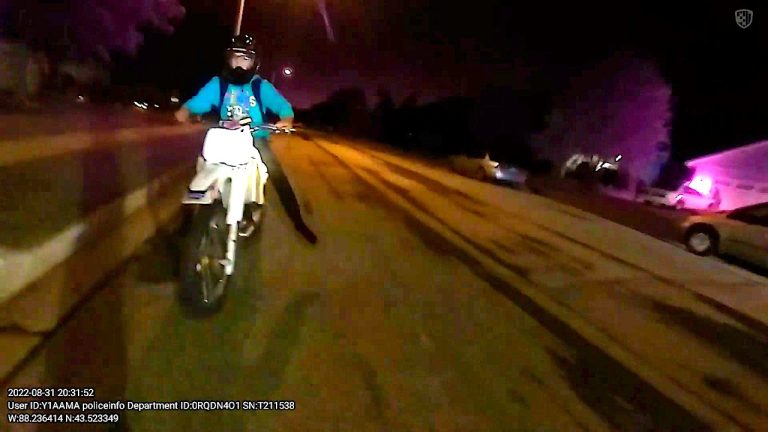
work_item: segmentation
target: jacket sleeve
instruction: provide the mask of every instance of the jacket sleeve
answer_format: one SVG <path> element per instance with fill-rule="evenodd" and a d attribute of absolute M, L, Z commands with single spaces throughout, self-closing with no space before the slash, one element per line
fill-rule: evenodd
<path fill-rule="evenodd" d="M 209 112 L 220 103 L 219 98 L 220 98 L 219 77 L 213 77 L 197 94 L 184 104 L 184 105 L 192 114 L 201 115 Z"/>
<path fill-rule="evenodd" d="M 290 117 L 294 117 L 294 112 L 291 105 L 270 82 L 264 80 L 262 83 L 262 101 L 267 109 L 275 113 L 282 119 Z"/>

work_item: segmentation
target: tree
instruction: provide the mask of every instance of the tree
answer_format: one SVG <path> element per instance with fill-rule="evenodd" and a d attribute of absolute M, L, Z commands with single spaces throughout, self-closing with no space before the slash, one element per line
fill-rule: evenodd
<path fill-rule="evenodd" d="M 142 28 L 155 28 L 168 33 L 173 32 L 175 23 L 184 16 L 185 10 L 178 0 L 65 0 L 60 2 L 27 2 L 17 1 L 11 9 L 13 15 L 18 17 L 16 23 L 17 31 L 28 44 L 54 52 L 61 49 L 61 40 L 69 46 L 71 55 L 82 58 L 98 57 L 109 62 L 111 50 L 134 55 L 143 42 Z"/>
<path fill-rule="evenodd" d="M 533 138 L 534 145 L 539 154 L 559 165 L 575 153 L 597 154 L 607 158 L 622 154 L 621 168 L 629 171 L 631 185 L 641 180 L 646 184 L 652 184 L 669 155 L 668 150 L 659 148 L 657 143 L 669 141 L 671 88 L 660 73 L 655 62 L 629 53 L 621 53 L 591 66 L 580 75 L 574 77 L 565 91 L 554 98 L 550 124 L 547 129 Z"/>
<path fill-rule="evenodd" d="M 363 89 L 354 87 L 340 89 L 331 94 L 327 101 L 329 107 L 332 113 L 334 120 L 334 126 L 345 132 L 357 134 L 362 134 L 368 131 L 370 126 L 370 121 L 365 93 Z"/>
<path fill-rule="evenodd" d="M 396 122 L 395 118 L 396 114 L 396 110 L 394 100 L 388 88 L 380 87 L 377 92 L 378 101 L 372 113 L 372 118 L 374 130 L 374 137 L 385 142 L 391 142 L 394 137 L 393 132 Z"/>
<path fill-rule="evenodd" d="M 493 158 L 528 165 L 533 158 L 528 141 L 528 135 L 532 128 L 532 106 L 527 95 L 516 89 L 510 87 L 488 86 L 480 96 L 477 101 L 471 117 L 471 129 L 476 142 L 484 152 L 489 152 Z"/>

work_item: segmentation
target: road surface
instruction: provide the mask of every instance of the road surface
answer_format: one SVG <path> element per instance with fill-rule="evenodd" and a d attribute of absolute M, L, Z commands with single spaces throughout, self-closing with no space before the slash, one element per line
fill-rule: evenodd
<path fill-rule="evenodd" d="M 40 379 L 54 387 L 94 387 L 99 401 L 295 400 L 295 410 L 280 412 L 237 411 L 197 412 L 165 411 L 123 412 L 118 430 L 143 431 L 566 431 L 587 430 L 655 431 L 768 430 L 768 327 L 758 319 L 713 301 L 712 292 L 762 293 L 768 286 L 718 263 L 693 256 L 664 243 L 583 212 L 534 195 L 480 183 L 427 168 L 397 156 L 320 136 L 279 138 L 273 146 L 299 198 L 304 216 L 320 240 L 312 246 L 295 229 L 270 185 L 262 234 L 242 244 L 237 282 L 221 314 L 203 321 L 183 318 L 174 299 L 176 243 L 173 233 L 159 236 L 102 287 L 54 334 L 14 377 L 14 386 Z M 91 430 L 81 425 L 51 426 L 28 430 Z"/>

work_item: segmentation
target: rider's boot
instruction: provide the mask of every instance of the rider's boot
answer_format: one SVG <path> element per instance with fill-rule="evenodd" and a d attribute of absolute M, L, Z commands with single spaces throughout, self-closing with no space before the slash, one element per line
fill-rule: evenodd
<path fill-rule="evenodd" d="M 261 221 L 263 212 L 263 206 L 255 203 L 246 203 L 244 210 L 244 216 L 239 226 L 239 236 L 244 237 L 250 237 Z"/>

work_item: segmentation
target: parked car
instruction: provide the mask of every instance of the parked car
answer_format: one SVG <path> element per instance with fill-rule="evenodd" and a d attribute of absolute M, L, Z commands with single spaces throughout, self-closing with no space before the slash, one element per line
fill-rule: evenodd
<path fill-rule="evenodd" d="M 717 188 L 712 188 L 706 193 L 691 187 L 690 182 L 685 182 L 683 185 L 675 190 L 670 190 L 658 188 L 644 188 L 639 190 L 635 200 L 647 204 L 684 209 L 715 211 L 719 209 L 721 202 L 720 194 Z"/>
<path fill-rule="evenodd" d="M 462 175 L 477 179 L 477 180 L 502 183 L 517 185 L 524 185 L 528 175 L 526 171 L 512 165 L 498 162 L 491 159 L 488 153 L 482 158 L 463 155 L 453 156 L 451 159 L 451 168 L 456 172 Z"/>
<path fill-rule="evenodd" d="M 623 156 L 619 154 L 612 158 L 608 159 L 596 154 L 589 155 L 578 153 L 571 156 L 562 166 L 560 173 L 562 178 L 572 178 L 581 181 L 596 181 L 605 186 L 616 186 L 620 183 L 621 163 Z"/>
<path fill-rule="evenodd" d="M 601 173 L 602 170 L 617 172 L 620 168 L 620 162 L 624 156 L 618 154 L 610 160 L 596 154 L 590 155 L 578 153 L 571 156 L 563 165 L 561 169 L 561 177 L 583 177 L 586 175 L 595 175 L 595 173 Z"/>
<path fill-rule="evenodd" d="M 703 215 L 690 216 L 682 224 L 685 246 L 691 252 L 698 255 L 724 254 L 748 261 L 761 267 L 768 268 L 768 202 L 756 205 Z"/>

